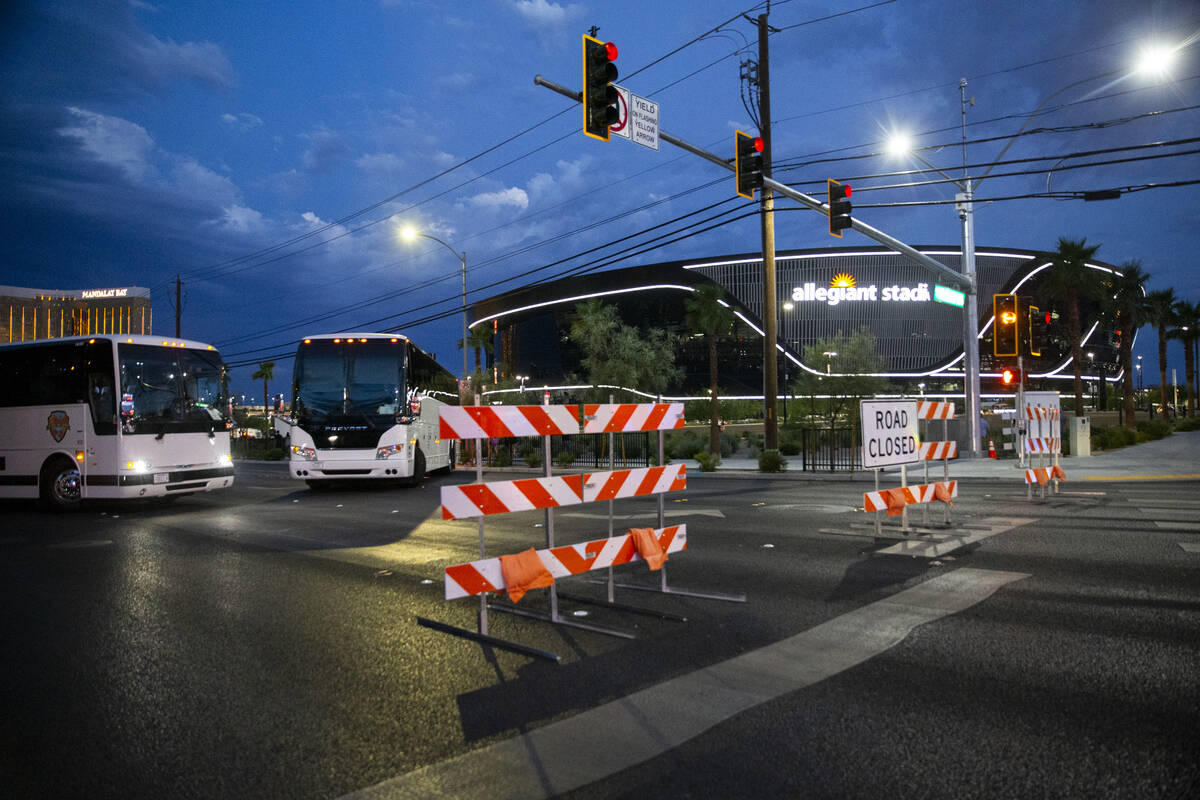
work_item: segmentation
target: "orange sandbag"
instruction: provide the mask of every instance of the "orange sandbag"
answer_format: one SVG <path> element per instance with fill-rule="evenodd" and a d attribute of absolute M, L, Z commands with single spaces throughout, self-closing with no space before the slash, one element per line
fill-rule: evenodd
<path fill-rule="evenodd" d="M 934 484 L 934 499 L 949 504 L 952 508 L 954 504 L 952 497 L 949 484 L 945 482 L 938 482 Z"/>
<path fill-rule="evenodd" d="M 553 575 L 548 571 L 535 550 L 531 548 L 526 551 L 511 555 L 499 556 L 501 571 L 509 598 L 515 603 L 519 601 L 529 589 L 551 587 L 554 583 Z"/>
<path fill-rule="evenodd" d="M 902 489 L 897 488 L 884 491 L 888 509 L 886 513 L 889 516 L 898 516 L 902 514 L 904 508 L 907 503 L 907 499 Z"/>
<path fill-rule="evenodd" d="M 1051 473 L 1052 477 L 1064 482 L 1066 481 L 1066 477 L 1065 472 L 1060 465 L 1054 465 L 1051 469 Z"/>
<path fill-rule="evenodd" d="M 668 559 L 668 554 L 662 546 L 661 542 L 655 537 L 653 528 L 635 528 L 628 531 L 631 536 L 637 552 L 647 563 L 650 570 L 659 570 L 664 562 Z"/>

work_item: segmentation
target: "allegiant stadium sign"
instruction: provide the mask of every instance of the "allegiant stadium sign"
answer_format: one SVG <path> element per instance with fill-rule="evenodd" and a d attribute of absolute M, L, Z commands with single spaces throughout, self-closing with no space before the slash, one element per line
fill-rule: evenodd
<path fill-rule="evenodd" d="M 928 302 L 933 299 L 928 283 L 918 283 L 915 287 L 895 285 L 881 287 L 873 284 L 868 286 L 856 286 L 853 278 L 843 273 L 835 276 L 829 287 L 818 287 L 813 281 L 793 288 L 791 299 L 795 302 L 823 302 L 832 306 L 844 302 Z"/>

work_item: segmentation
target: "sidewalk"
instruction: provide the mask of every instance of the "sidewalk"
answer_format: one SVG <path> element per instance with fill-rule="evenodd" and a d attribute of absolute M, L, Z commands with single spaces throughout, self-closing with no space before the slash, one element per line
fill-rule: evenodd
<path fill-rule="evenodd" d="M 1062 457 L 1060 462 L 1069 480 L 1120 480 L 1185 479 L 1200 480 L 1200 431 L 1176 432 L 1163 439 L 1084 457 Z M 950 479 L 982 479 L 1005 480 L 1024 483 L 1024 475 L 1016 459 L 959 459 L 950 461 Z M 786 477 L 813 480 L 851 480 L 874 481 L 872 471 L 859 470 L 852 472 L 802 472 L 800 457 L 784 457 L 788 464 Z M 723 459 L 716 473 L 725 475 L 748 474 L 759 475 L 756 458 L 729 458 Z M 918 463 L 908 467 L 910 484 L 922 480 L 923 464 Z M 940 480 L 942 476 L 942 462 L 929 462 L 930 480 Z M 703 475 L 694 461 L 688 460 L 689 476 Z M 899 473 L 899 468 L 891 468 L 884 473 Z"/>

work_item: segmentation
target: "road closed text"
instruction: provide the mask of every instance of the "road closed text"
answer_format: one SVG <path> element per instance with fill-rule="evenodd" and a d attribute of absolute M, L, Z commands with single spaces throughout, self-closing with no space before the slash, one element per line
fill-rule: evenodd
<path fill-rule="evenodd" d="M 863 467 L 875 468 L 916 462 L 919 457 L 920 443 L 915 401 L 870 401 L 864 400 L 861 404 L 861 417 L 863 432 Z"/>

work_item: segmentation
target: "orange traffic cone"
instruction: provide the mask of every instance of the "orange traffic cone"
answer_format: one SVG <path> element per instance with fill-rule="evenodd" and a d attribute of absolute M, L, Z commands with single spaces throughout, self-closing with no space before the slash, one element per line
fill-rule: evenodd
<path fill-rule="evenodd" d="M 993 439 L 989 438 L 989 451 L 988 456 L 992 459 L 996 459 L 998 458 L 996 450 L 994 446 Z"/>

